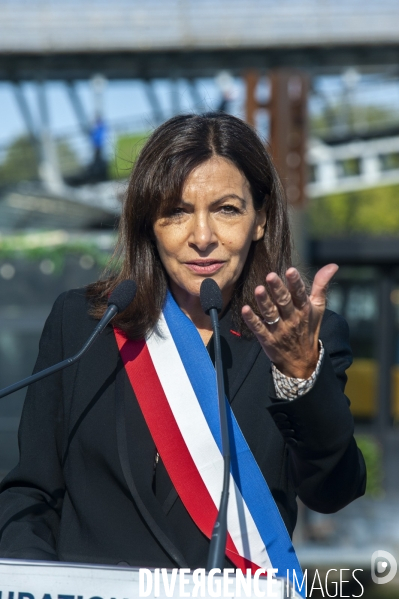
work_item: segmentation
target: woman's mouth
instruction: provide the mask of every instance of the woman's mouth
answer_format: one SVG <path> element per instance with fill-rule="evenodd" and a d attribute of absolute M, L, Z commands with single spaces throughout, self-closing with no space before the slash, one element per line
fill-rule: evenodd
<path fill-rule="evenodd" d="M 223 266 L 225 262 L 224 261 L 210 260 L 204 260 L 200 261 L 191 261 L 185 263 L 188 268 L 192 271 L 199 274 L 213 274 L 219 270 Z"/>

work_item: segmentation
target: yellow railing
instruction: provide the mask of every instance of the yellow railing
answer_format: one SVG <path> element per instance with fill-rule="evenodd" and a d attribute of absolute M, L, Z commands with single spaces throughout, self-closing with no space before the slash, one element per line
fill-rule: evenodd
<path fill-rule="evenodd" d="M 346 389 L 346 393 L 350 399 L 351 403 L 351 410 L 354 416 L 361 418 L 372 418 L 376 415 L 377 403 L 377 385 L 378 365 L 376 360 L 370 359 L 361 359 L 359 358 L 354 360 L 353 364 L 348 371 L 348 381 Z M 392 379 L 391 383 L 392 393 L 391 403 L 392 409 L 392 414 L 395 420 L 399 420 L 399 365 L 394 365 L 391 370 L 391 375 Z"/>

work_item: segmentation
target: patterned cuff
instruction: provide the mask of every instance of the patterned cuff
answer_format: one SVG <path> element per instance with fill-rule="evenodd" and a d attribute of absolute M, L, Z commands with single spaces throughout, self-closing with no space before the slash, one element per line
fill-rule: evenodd
<path fill-rule="evenodd" d="M 324 348 L 322 343 L 319 339 L 319 358 L 315 370 L 310 378 L 306 379 L 290 377 L 283 375 L 272 362 L 272 373 L 277 397 L 280 399 L 292 400 L 307 393 L 314 385 L 320 370 L 324 354 Z"/>

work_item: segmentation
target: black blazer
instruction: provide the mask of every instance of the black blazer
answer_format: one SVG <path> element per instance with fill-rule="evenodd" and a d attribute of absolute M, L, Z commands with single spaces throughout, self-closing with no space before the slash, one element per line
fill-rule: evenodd
<path fill-rule="evenodd" d="M 109 325 L 91 350 L 78 363 L 29 387 L 19 429 L 20 463 L 1 483 L 0 506 L 0 555 L 4 557 L 157 567 L 188 566 L 192 568 L 205 567 L 209 542 L 192 521 L 175 491 L 162 462 L 154 469 L 155 447 L 123 367 L 112 330 Z M 343 391 L 346 380 L 345 370 L 351 362 L 347 323 L 336 314 L 326 311 L 320 334 L 326 350 L 320 374 L 312 390 L 292 402 L 276 399 L 269 361 L 256 339 L 244 339 L 231 332 L 231 320 L 229 311 L 221 320 L 222 349 L 225 369 L 226 391 L 237 419 L 273 495 L 288 530 L 292 534 L 297 517 L 296 495 L 310 508 L 324 513 L 335 512 L 365 492 L 365 465 L 353 437 L 353 420 Z M 58 297 L 44 328 L 35 370 L 39 370 L 76 353 L 93 329 L 95 322 L 88 314 L 84 290 L 73 290 Z M 211 341 L 207 348 L 212 357 L 213 347 Z"/>

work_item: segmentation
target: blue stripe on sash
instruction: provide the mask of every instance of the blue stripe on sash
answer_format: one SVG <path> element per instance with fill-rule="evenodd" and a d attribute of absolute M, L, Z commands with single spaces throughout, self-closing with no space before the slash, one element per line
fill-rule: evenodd
<path fill-rule="evenodd" d="M 296 572 L 298 580 L 302 581 L 302 572 L 288 533 L 268 486 L 243 435 L 226 398 L 231 439 L 231 473 L 252 515 L 268 553 L 274 568 L 278 568 L 280 576 L 285 576 L 288 568 L 292 579 L 292 569 Z M 215 368 L 196 328 L 189 318 L 184 315 L 169 292 L 168 292 L 163 311 L 167 323 L 181 359 L 212 434 L 221 452 L 222 451 Z M 243 541 L 245 547 L 245 537 Z"/>

